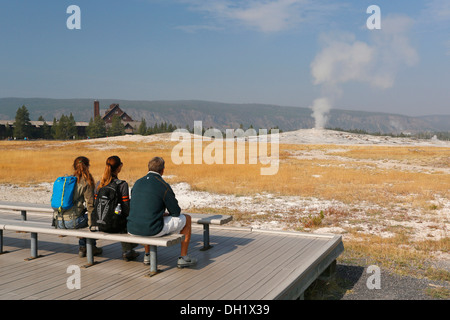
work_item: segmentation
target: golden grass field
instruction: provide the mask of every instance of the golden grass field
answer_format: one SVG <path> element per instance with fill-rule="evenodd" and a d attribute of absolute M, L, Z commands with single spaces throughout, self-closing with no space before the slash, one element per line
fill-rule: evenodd
<path fill-rule="evenodd" d="M 447 229 L 449 225 L 450 148 L 426 146 L 329 145 L 279 144 L 279 170 L 275 176 L 260 176 L 261 164 L 205 164 L 173 164 L 171 160 L 172 149 L 177 143 L 169 140 L 143 141 L 110 141 L 102 139 L 96 141 L 0 141 L 0 184 L 24 186 L 45 182 L 50 183 L 58 176 L 72 173 L 71 165 L 75 157 L 82 155 L 91 160 L 91 172 L 96 180 L 100 179 L 106 158 L 117 154 L 125 164 L 119 178 L 129 181 L 130 186 L 147 172 L 147 163 L 152 156 L 161 156 L 166 159 L 166 180 L 172 184 L 185 182 L 195 190 L 227 195 L 248 196 L 269 194 L 277 197 L 292 196 L 308 199 L 336 200 L 345 205 L 345 209 L 332 207 L 302 215 L 297 212 L 278 218 L 275 211 L 260 217 L 250 210 L 241 211 L 236 209 L 200 207 L 194 208 L 200 212 L 218 212 L 232 214 L 241 225 L 257 220 L 282 219 L 287 228 L 307 232 L 324 227 L 340 227 L 343 232 L 345 251 L 340 261 L 349 262 L 364 259 L 366 264 L 378 264 L 400 272 L 417 274 L 450 281 L 449 272 L 429 266 L 430 261 L 449 258 L 450 243 Z M 416 226 L 422 228 L 423 236 L 418 238 Z M 390 236 L 383 236 L 381 231 L 389 232 Z M 203 142 L 205 147 L 211 142 Z"/>
<path fill-rule="evenodd" d="M 172 176 L 169 180 L 173 182 L 187 182 L 196 190 L 229 194 L 240 194 L 269 193 L 283 195 L 295 195 L 328 199 L 334 199 L 348 203 L 362 199 L 382 205 L 394 203 L 399 196 L 426 208 L 428 200 L 433 200 L 436 195 L 447 198 L 450 187 L 450 177 L 447 172 L 450 166 L 450 148 L 423 147 L 413 149 L 409 146 L 402 147 L 360 146 L 339 146 L 335 153 L 336 145 L 280 145 L 280 166 L 276 175 L 260 176 L 260 168 L 268 165 L 259 164 L 248 164 L 248 158 L 245 164 L 232 164 L 210 165 L 186 164 L 174 165 L 170 160 L 172 149 L 177 142 L 110 142 L 101 147 L 108 150 L 100 150 L 85 142 L 72 142 L 68 143 L 51 141 L 27 142 L 0 142 L 0 183 L 29 184 L 54 181 L 56 176 L 71 173 L 73 160 L 80 155 L 88 157 L 91 162 L 91 172 L 96 180 L 100 178 L 103 171 L 106 158 L 112 155 L 120 156 L 124 165 L 121 175 L 122 179 L 132 182 L 146 174 L 148 160 L 152 157 L 158 155 L 166 159 L 166 174 Z M 312 150 L 320 151 L 324 154 L 343 159 L 302 159 L 298 154 L 307 153 Z M 391 168 L 381 168 L 373 161 L 395 161 L 399 163 Z M 401 170 L 401 165 L 425 169 L 433 166 L 433 170 Z M 205 147 L 209 142 L 204 142 Z"/>

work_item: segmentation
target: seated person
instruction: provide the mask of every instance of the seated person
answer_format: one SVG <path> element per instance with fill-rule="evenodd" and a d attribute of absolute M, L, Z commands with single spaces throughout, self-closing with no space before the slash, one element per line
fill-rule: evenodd
<path fill-rule="evenodd" d="M 143 236 L 152 236 L 157 237 L 173 233 L 180 233 L 185 235 L 185 239 L 181 242 L 181 254 L 176 265 L 180 268 L 189 267 L 195 265 L 197 260 L 188 256 L 188 250 L 191 234 L 191 216 L 182 214 L 178 202 L 172 189 L 168 183 L 163 180 L 164 167 L 165 161 L 160 157 L 154 157 L 148 164 L 148 171 L 147 175 L 137 180 L 133 187 L 131 192 L 130 211 L 128 218 L 127 229 L 129 234 Z M 147 245 L 144 260 L 148 258 L 149 247 Z"/>
<path fill-rule="evenodd" d="M 65 211 L 59 216 L 57 211 L 54 212 L 54 216 L 56 228 L 65 229 L 75 229 L 84 228 L 90 226 L 92 222 L 91 219 L 92 212 L 94 209 L 94 192 L 95 182 L 89 170 L 90 166 L 90 162 L 89 159 L 83 156 L 78 156 L 73 163 L 74 175 L 77 179 L 77 183 L 74 195 L 74 206 L 71 208 Z M 79 257 L 86 257 L 86 238 L 79 238 Z M 96 240 L 93 240 L 93 255 L 99 255 L 102 253 L 102 249 L 96 247 Z"/>
<path fill-rule="evenodd" d="M 119 225 L 117 230 L 113 232 L 123 233 L 127 233 L 126 225 L 128 224 L 126 219 L 129 213 L 130 204 L 129 203 L 129 187 L 127 182 L 118 178 L 118 174 L 122 171 L 123 165 L 121 159 L 117 156 L 111 156 L 106 161 L 106 165 L 101 180 L 97 184 L 95 190 L 95 199 L 97 199 L 98 191 L 111 183 L 116 183 L 118 187 L 119 204 L 121 204 L 121 212 L 116 221 Z M 140 254 L 132 249 L 137 246 L 137 244 L 122 242 L 122 258 L 126 261 L 135 260 Z"/>

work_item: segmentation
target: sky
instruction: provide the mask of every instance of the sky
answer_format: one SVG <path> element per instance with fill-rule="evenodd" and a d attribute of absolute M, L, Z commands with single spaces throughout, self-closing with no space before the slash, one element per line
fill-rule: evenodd
<path fill-rule="evenodd" d="M 343 1 L 321 0 L 91 0 L 52 1 L 1 0 L 0 5 L 0 97 L 87 98 L 100 99 L 157 100 L 203 100 L 233 103 L 260 103 L 310 108 L 328 112 L 332 108 L 404 114 L 413 116 L 450 113 L 450 0 L 401 1 L 397 0 L 353 0 Z M 72 4 L 80 9 L 79 20 L 73 11 L 66 12 Z M 371 5 L 377 5 L 381 13 L 376 17 L 376 11 L 367 11 Z M 68 28 L 78 22 L 81 29 Z M 382 29 L 372 29 L 377 21 Z"/>

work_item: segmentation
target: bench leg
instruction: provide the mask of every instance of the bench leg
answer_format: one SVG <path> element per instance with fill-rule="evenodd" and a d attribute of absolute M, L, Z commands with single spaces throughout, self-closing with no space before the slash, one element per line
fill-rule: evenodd
<path fill-rule="evenodd" d="M 155 275 L 159 272 L 157 268 L 158 264 L 157 263 L 157 246 L 154 246 L 150 245 L 150 273 L 146 276 L 151 277 Z"/>
<path fill-rule="evenodd" d="M 209 244 L 209 224 L 203 224 L 203 239 L 204 245 L 203 243 L 203 248 L 200 249 L 200 251 L 205 251 L 213 247 Z"/>
<path fill-rule="evenodd" d="M 30 245 L 31 257 L 24 260 L 32 260 L 38 258 L 38 234 L 36 233 L 31 233 L 31 243 Z"/>
<path fill-rule="evenodd" d="M 86 252 L 87 264 L 82 267 L 84 267 L 86 268 L 91 266 L 94 265 L 93 245 L 93 239 L 87 238 L 86 241 Z"/>
<path fill-rule="evenodd" d="M 3 248 L 3 230 L 0 230 L 0 254 L 4 254 L 9 252 L 8 251 L 4 251 Z"/>
<path fill-rule="evenodd" d="M 27 214 L 26 210 L 21 210 L 21 215 L 22 221 L 26 221 L 27 219 Z"/>
<path fill-rule="evenodd" d="M 3 230 L 0 230 L 0 254 L 7 253 L 3 251 Z"/>

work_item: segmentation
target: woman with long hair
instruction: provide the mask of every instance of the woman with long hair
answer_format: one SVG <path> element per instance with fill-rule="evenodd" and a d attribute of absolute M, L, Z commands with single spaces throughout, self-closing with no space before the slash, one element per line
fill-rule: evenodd
<path fill-rule="evenodd" d="M 121 159 L 117 156 L 112 156 L 107 159 L 104 171 L 101 179 L 97 184 L 95 191 L 95 200 L 100 189 L 114 183 L 117 188 L 118 198 L 118 202 L 121 206 L 121 211 L 118 217 L 118 229 L 114 232 L 127 233 L 127 219 L 130 209 L 129 186 L 127 182 L 118 178 L 118 174 L 122 171 L 123 165 Z M 135 260 L 140 254 L 132 249 L 138 245 L 129 243 L 122 242 L 122 256 L 125 261 Z"/>
<path fill-rule="evenodd" d="M 59 216 L 55 215 L 55 221 L 57 228 L 68 229 L 75 229 L 87 227 L 91 225 L 91 215 L 94 208 L 94 180 L 89 170 L 90 164 L 89 159 L 83 156 L 78 156 L 73 163 L 73 174 L 77 179 L 77 184 L 74 192 L 74 196 L 73 200 L 74 204 L 72 208 L 68 209 Z M 79 238 L 79 257 L 86 257 L 86 238 Z M 96 242 L 94 239 L 93 250 L 94 255 L 98 255 L 102 253 L 102 249 L 96 247 Z"/>

